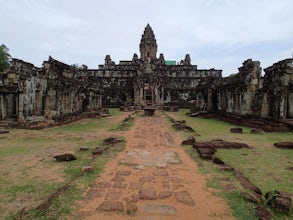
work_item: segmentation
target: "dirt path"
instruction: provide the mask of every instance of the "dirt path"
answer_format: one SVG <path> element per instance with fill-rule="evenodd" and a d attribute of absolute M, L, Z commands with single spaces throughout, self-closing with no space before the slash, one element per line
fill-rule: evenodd
<path fill-rule="evenodd" d="M 83 200 L 80 204 L 82 208 L 75 214 L 80 219 L 110 219 L 138 219 L 142 220 L 197 219 L 203 220 L 208 219 L 216 220 L 217 219 L 225 220 L 234 219 L 229 208 L 226 204 L 224 200 L 212 194 L 212 191 L 206 187 L 206 182 L 205 177 L 198 172 L 196 163 L 189 158 L 180 145 L 181 139 L 176 133 L 171 131 L 163 115 L 158 115 L 154 117 L 136 117 L 134 125 L 130 131 L 126 132 L 125 136 L 127 143 L 126 150 L 122 152 L 114 159 L 107 163 L 102 174 L 96 181 L 94 185 L 86 194 L 87 199 Z"/>

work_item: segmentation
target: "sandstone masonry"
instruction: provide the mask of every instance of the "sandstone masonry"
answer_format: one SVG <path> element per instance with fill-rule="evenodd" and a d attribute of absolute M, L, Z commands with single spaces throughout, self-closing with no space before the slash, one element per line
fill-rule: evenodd
<path fill-rule="evenodd" d="M 230 117 L 269 119 L 276 122 L 293 121 L 293 59 L 287 59 L 280 61 L 265 69 L 265 75 L 261 76 L 260 62 L 249 59 L 244 61 L 237 74 L 227 77 L 222 77 L 222 71 L 214 69 L 198 69 L 196 65 L 192 65 L 189 53 L 179 62 L 165 60 L 164 55 L 160 54 L 157 58 L 157 43 L 152 29 L 148 23 L 143 33 L 140 43 L 140 57 L 134 53 L 132 60 L 122 61 L 117 64 L 111 60 L 110 55 L 106 55 L 104 64 L 100 65 L 98 69 L 89 69 L 84 64 L 82 68 L 68 65 L 49 57 L 48 61 L 44 61 L 43 65 L 40 69 L 29 63 L 13 58 L 12 65 L 4 74 L 0 75 L 0 121 L 26 125 L 42 121 L 53 123 L 69 116 L 98 111 L 103 107 L 123 107 L 127 109 L 142 109 L 148 107 L 160 109 L 164 107 L 186 107 Z"/>

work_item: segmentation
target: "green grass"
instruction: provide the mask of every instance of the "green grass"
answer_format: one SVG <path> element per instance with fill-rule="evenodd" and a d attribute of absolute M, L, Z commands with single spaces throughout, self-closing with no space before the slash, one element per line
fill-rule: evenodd
<path fill-rule="evenodd" d="M 215 155 L 223 160 L 223 161 L 244 174 L 253 183 L 259 187 L 263 193 L 274 190 L 283 191 L 293 193 L 292 183 L 293 179 L 292 166 L 293 168 L 293 150 L 279 149 L 273 146 L 274 142 L 289 141 L 293 142 L 293 132 L 285 132 L 279 133 L 277 132 L 257 134 L 250 134 L 250 128 L 231 124 L 215 119 L 207 119 L 195 117 L 196 118 L 185 116 L 188 110 L 184 109 L 174 113 L 166 113 L 176 120 L 185 120 L 187 125 L 192 127 L 199 136 L 195 136 L 197 141 L 210 141 L 214 139 L 222 139 L 226 141 L 232 141 L 246 143 L 254 149 L 218 149 Z M 235 178 L 230 172 L 224 171 L 219 171 L 218 167 L 210 162 L 201 160 L 195 150 L 188 146 L 183 146 L 188 154 L 198 163 L 200 172 L 209 176 L 208 186 L 221 190 L 221 196 L 227 199 L 235 215 L 239 219 L 255 219 L 253 207 L 251 204 L 243 200 L 239 192 L 245 190 L 237 184 Z M 228 174 L 237 188 L 236 192 L 230 193 L 225 193 L 221 179 Z M 243 127 L 243 134 L 230 133 L 231 127 Z M 284 219 L 288 218 L 286 215 L 273 211 L 277 219 Z M 191 134 L 189 133 L 180 131 L 179 133 L 184 140 Z"/>
<path fill-rule="evenodd" d="M 63 219 L 73 211 L 71 210 L 76 210 L 75 202 L 80 199 L 82 194 L 86 188 L 92 184 L 102 171 L 105 164 L 108 160 L 116 156 L 118 152 L 124 149 L 125 142 L 119 147 L 111 149 L 99 156 L 93 161 L 91 152 L 98 146 L 101 146 L 102 141 L 105 137 L 110 136 L 120 131 L 111 129 L 118 127 L 124 117 L 121 117 L 122 112 L 117 109 L 110 109 L 109 112 L 112 116 L 99 119 L 84 119 L 62 126 L 37 131 L 25 130 L 12 130 L 0 140 L 0 219 L 16 219 L 22 207 L 27 207 L 26 209 L 29 213 L 27 219 Z M 43 212 L 39 211 L 34 208 L 63 186 L 69 183 L 73 183 L 71 187 L 57 198 L 53 200 L 52 205 L 47 212 Z M 56 152 L 64 151 L 68 150 L 76 152 L 77 160 L 69 162 L 56 162 L 53 156 Z M 83 165 L 93 165 L 95 169 L 92 173 L 82 174 L 81 169 Z M 90 149 L 84 152 L 79 151 L 80 146 L 88 146 Z"/>
<path fill-rule="evenodd" d="M 108 130 L 118 127 L 119 123 L 113 122 L 115 123 L 112 122 L 111 117 L 119 116 L 118 115 L 122 113 L 117 109 L 109 109 L 109 114 L 111 115 L 110 117 L 100 118 L 92 118 L 79 120 L 78 122 L 74 122 L 67 125 L 60 126 L 50 129 L 50 132 L 54 132 L 56 133 L 61 132 L 80 133 L 88 132 L 97 130 L 101 129 Z"/>

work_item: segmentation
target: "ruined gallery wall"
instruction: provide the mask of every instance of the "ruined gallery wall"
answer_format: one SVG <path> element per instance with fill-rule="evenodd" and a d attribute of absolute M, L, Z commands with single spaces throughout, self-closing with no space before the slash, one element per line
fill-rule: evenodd
<path fill-rule="evenodd" d="M 170 97 L 169 101 L 174 102 L 179 105 L 183 107 L 191 106 L 198 108 L 207 108 L 208 88 L 216 81 L 221 78 L 222 72 L 221 70 L 209 69 L 211 70 L 203 70 L 199 69 L 195 66 L 183 66 L 179 65 L 177 66 L 170 66 L 172 67 L 167 66 L 165 71 L 166 71 L 167 78 L 166 81 L 168 82 L 166 85 L 165 91 L 168 97 Z"/>
<path fill-rule="evenodd" d="M 197 93 L 204 95 L 200 97 L 197 97 L 196 102 L 206 105 L 210 111 L 229 117 L 250 117 L 271 119 L 275 121 L 285 120 L 283 119 L 293 118 L 293 59 L 288 59 L 280 61 L 265 69 L 265 74 L 262 78 L 261 71 L 260 62 L 249 59 L 244 61 L 237 74 L 228 77 L 220 78 L 212 83 L 207 87 L 200 85 L 197 86 Z"/>
<path fill-rule="evenodd" d="M 101 108 L 101 98 L 98 89 L 93 86 L 93 81 L 87 78 L 85 72 L 62 63 L 49 57 L 49 60 L 44 62 L 43 68 L 38 68 L 31 64 L 17 59 L 13 59 L 12 65 L 5 74 L 1 75 L 0 80 L 0 120 L 11 120 L 22 124 L 31 123 L 42 121 L 53 121 L 72 114 L 79 114 L 84 111 L 94 111 Z"/>
<path fill-rule="evenodd" d="M 293 118 L 293 59 L 286 59 L 281 61 L 280 61 L 265 69 L 264 68 L 265 74 L 263 78 L 263 85 L 260 91 L 258 97 L 260 101 L 261 99 L 262 104 L 261 111 L 261 116 L 265 118 L 271 118 L 275 120 L 283 119 L 288 118 Z"/>
<path fill-rule="evenodd" d="M 244 61 L 242 67 L 240 67 L 238 73 L 229 77 L 223 78 L 214 85 L 214 89 L 215 91 L 213 99 L 217 108 L 215 109 L 220 113 L 228 115 L 235 114 L 245 116 L 252 116 L 255 112 L 255 104 L 254 106 L 256 92 L 259 87 L 261 77 L 261 73 L 260 62 L 249 59 Z"/>
<path fill-rule="evenodd" d="M 94 80 L 97 87 L 101 88 L 102 105 L 105 107 L 120 107 L 123 103 L 128 102 L 133 105 L 134 93 L 133 89 L 134 85 L 134 77 L 137 75 L 138 65 L 117 65 L 113 64 L 111 65 L 101 65 L 98 70 L 87 70 L 87 75 L 92 75 Z"/>

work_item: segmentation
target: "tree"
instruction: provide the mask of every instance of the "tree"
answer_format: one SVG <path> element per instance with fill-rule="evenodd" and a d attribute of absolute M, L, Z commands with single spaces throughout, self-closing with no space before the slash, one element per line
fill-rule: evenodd
<path fill-rule="evenodd" d="M 0 46 L 0 73 L 2 72 L 10 66 L 10 61 L 11 57 L 9 53 L 9 49 L 3 44 L 1 45 Z"/>

